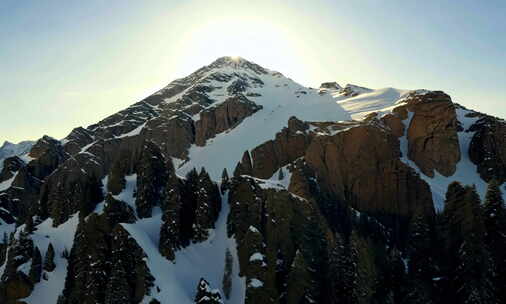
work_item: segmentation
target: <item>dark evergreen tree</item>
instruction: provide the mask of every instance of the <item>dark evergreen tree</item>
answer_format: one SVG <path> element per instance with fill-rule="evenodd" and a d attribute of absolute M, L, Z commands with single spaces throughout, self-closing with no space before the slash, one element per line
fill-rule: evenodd
<path fill-rule="evenodd" d="M 199 178 L 197 170 L 194 168 L 187 173 L 185 179 L 184 184 L 182 188 L 182 204 L 180 214 L 180 224 L 179 226 L 181 238 L 181 242 L 182 246 L 187 246 L 189 245 L 193 235 L 193 224 L 195 220 L 196 199 L 195 199 L 198 188 L 198 182 Z"/>
<path fill-rule="evenodd" d="M 287 281 L 288 284 L 286 292 L 286 303 L 292 304 L 299 303 L 307 303 L 303 300 L 307 298 L 312 298 L 310 293 L 311 283 L 312 285 L 311 275 L 309 271 L 309 267 L 306 262 L 301 251 L 297 249 L 291 268 Z"/>
<path fill-rule="evenodd" d="M 463 234 L 463 241 L 459 249 L 457 258 L 458 264 L 455 274 L 456 293 L 458 303 L 497 303 L 495 291 L 493 284 L 493 274 L 494 267 L 493 262 L 484 243 L 485 231 L 480 205 L 480 199 L 476 191 L 475 187 L 466 187 L 466 193 L 463 204 L 459 212 L 461 215 L 460 228 Z"/>
<path fill-rule="evenodd" d="M 115 195 L 119 194 L 125 187 L 126 183 L 125 177 L 126 173 L 126 166 L 125 162 L 119 159 L 114 162 L 110 170 L 107 181 L 107 187 L 108 191 Z"/>
<path fill-rule="evenodd" d="M 336 234 L 335 243 L 331 248 L 329 254 L 329 267 L 328 276 L 329 289 L 331 293 L 329 297 L 331 304 L 351 304 L 358 303 L 357 292 L 358 288 L 357 253 L 356 249 L 354 247 L 345 245 L 340 235 Z"/>
<path fill-rule="evenodd" d="M 139 161 L 136 167 L 137 177 L 137 196 L 135 201 L 137 214 L 140 218 L 151 217 L 153 206 L 162 206 L 163 196 L 162 194 L 165 187 L 169 172 L 164 157 L 159 148 L 154 142 L 146 141 Z"/>
<path fill-rule="evenodd" d="M 430 225 L 426 216 L 422 210 L 418 209 L 415 213 L 411 221 L 409 234 L 408 247 L 409 260 L 408 269 L 408 273 L 411 278 L 424 282 L 423 285 L 430 285 L 434 276 L 435 269 L 434 268 L 434 262 L 432 250 L 431 231 Z M 429 290 L 427 290 L 430 294 L 430 286 L 424 286 Z"/>
<path fill-rule="evenodd" d="M 125 270 L 120 260 L 113 263 L 111 274 L 109 280 L 107 284 L 105 296 L 105 304 L 120 304 L 131 303 L 130 292 L 130 288 L 128 284 Z"/>
<path fill-rule="evenodd" d="M 284 174 L 282 166 L 279 170 L 278 176 L 278 180 L 283 180 L 284 178 Z"/>
<path fill-rule="evenodd" d="M 7 250 L 9 242 L 8 237 L 6 232 L 4 232 L 3 237 L 2 243 L 0 245 L 0 265 L 3 265 L 7 256 Z"/>
<path fill-rule="evenodd" d="M 495 269 L 495 273 L 494 284 L 496 288 L 499 302 L 506 303 L 506 288 L 503 287 L 506 283 L 506 209 L 504 205 L 504 201 L 502 195 L 499 182 L 494 179 L 489 183 L 485 201 L 483 208 L 483 217 L 485 228 L 485 243 L 494 263 Z"/>
<path fill-rule="evenodd" d="M 358 287 L 355 292 L 355 296 L 360 304 L 370 303 L 376 291 L 377 283 L 377 269 L 376 269 L 374 252 L 369 240 L 363 238 L 355 231 L 353 231 L 351 237 L 351 242 L 352 250 L 356 250 L 357 258 Z"/>
<path fill-rule="evenodd" d="M 221 184 L 221 188 L 220 188 L 222 193 L 224 193 L 227 189 L 228 191 L 230 184 L 229 186 L 230 181 L 228 173 L 226 168 L 224 168 L 222 173 Z"/>
<path fill-rule="evenodd" d="M 401 252 L 397 249 L 393 248 L 390 252 L 388 256 L 388 263 L 386 269 L 387 272 L 384 277 L 384 285 L 386 282 L 387 288 L 391 294 L 392 303 L 400 303 L 404 296 L 405 292 L 406 274 L 406 269 L 405 264 L 402 258 Z"/>
<path fill-rule="evenodd" d="M 46 253 L 43 266 L 43 269 L 48 272 L 52 272 L 56 267 L 54 260 L 55 254 L 55 252 L 52 244 L 50 242 L 49 244 Z"/>
<path fill-rule="evenodd" d="M 24 232 L 26 232 L 28 234 L 32 234 L 35 229 L 33 219 L 31 215 L 27 216 L 25 223 Z"/>
<path fill-rule="evenodd" d="M 175 252 L 183 246 L 181 225 L 181 221 L 183 205 L 182 193 L 183 189 L 183 184 L 180 179 L 176 176 L 174 168 L 171 162 L 168 163 L 168 176 L 163 194 L 162 211 L 163 209 L 162 224 L 160 228 L 160 234 L 159 249 L 160 253 L 168 259 L 172 261 L 175 259 Z"/>
<path fill-rule="evenodd" d="M 32 260 L 32 262 L 30 268 L 29 275 L 30 279 L 33 284 L 40 282 L 42 270 L 42 259 L 40 251 L 36 246 L 33 251 Z"/>
<path fill-rule="evenodd" d="M 225 260 L 224 273 L 222 283 L 222 289 L 227 300 L 230 298 L 230 294 L 232 289 L 232 279 L 233 261 L 233 257 L 229 249 L 227 247 L 225 255 Z"/>

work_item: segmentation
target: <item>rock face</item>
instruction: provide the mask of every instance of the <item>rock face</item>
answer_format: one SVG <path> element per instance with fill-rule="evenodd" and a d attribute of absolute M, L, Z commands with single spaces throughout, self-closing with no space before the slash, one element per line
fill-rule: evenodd
<path fill-rule="evenodd" d="M 223 302 L 221 296 L 221 295 L 218 290 L 213 290 L 205 279 L 201 278 L 198 284 L 197 289 L 197 294 L 196 294 L 194 303 L 198 304 L 202 303 L 203 304 L 222 304 Z"/>
<path fill-rule="evenodd" d="M 502 183 L 506 181 L 506 122 L 489 116 L 485 116 L 480 119 L 471 127 L 469 131 L 475 132 L 469 148 L 469 154 L 471 159 L 478 167 L 478 171 L 484 180 L 489 181 L 494 178 L 495 178 Z"/>
<path fill-rule="evenodd" d="M 199 146 L 204 146 L 207 140 L 214 137 L 218 134 L 233 128 L 242 122 L 246 118 L 262 108 L 242 95 L 232 97 L 215 107 L 205 110 L 200 113 L 200 119 L 195 124 L 195 143 Z"/>
<path fill-rule="evenodd" d="M 434 170 L 445 176 L 450 176 L 454 174 L 456 169 L 456 165 L 460 160 L 461 156 L 457 133 L 459 129 L 455 108 L 449 96 L 444 93 L 439 91 L 425 93 L 421 95 L 414 95 L 411 97 L 407 97 L 407 109 L 412 115 L 411 122 L 408 128 L 407 135 L 409 146 L 408 157 L 415 162 L 422 172 L 428 176 L 434 177 Z"/>
<path fill-rule="evenodd" d="M 339 93 L 345 96 L 350 97 L 354 97 L 359 95 L 363 93 L 371 92 L 372 91 L 371 89 L 355 85 L 349 84 L 346 85 L 346 86 L 339 91 Z"/>
<path fill-rule="evenodd" d="M 331 137 L 317 137 L 308 148 L 305 157 L 308 164 L 315 172 L 319 183 L 340 200 L 349 202 L 359 210 L 377 212 L 393 213 L 408 216 L 419 206 L 433 212 L 431 193 L 427 184 L 409 167 L 399 160 L 400 153 L 398 141 L 396 137 L 380 129 L 370 126 L 360 126 L 337 134 Z"/>
<path fill-rule="evenodd" d="M 286 303 L 299 303 L 305 298 L 308 302 L 325 303 L 329 301 L 322 283 L 322 277 L 316 274 L 325 272 L 325 248 L 330 240 L 325 220 L 321 215 L 315 202 L 295 197 L 285 190 L 267 189 L 262 188 L 254 179 L 246 177 L 233 178 L 230 190 L 231 211 L 228 221 L 228 233 L 235 236 L 238 241 L 238 255 L 241 274 L 246 277 L 246 303 L 276 303 L 290 300 Z M 301 263 L 294 262 L 298 254 Z"/>
<path fill-rule="evenodd" d="M 20 234 L 18 238 L 12 238 L 9 244 L 9 248 L 5 264 L 5 269 L 0 279 L 0 302 L 8 304 L 20 303 L 17 301 L 30 295 L 33 289 L 34 283 L 30 279 L 27 272 L 22 270 L 22 265 L 31 262 L 34 251 L 33 241 L 32 241 L 27 233 L 23 231 Z"/>
<path fill-rule="evenodd" d="M 310 140 L 305 134 L 305 132 L 310 126 L 294 117 L 291 117 L 288 122 L 288 127 L 277 133 L 274 140 L 268 141 L 254 149 L 251 154 L 253 163 L 252 174 L 257 177 L 264 178 L 269 178 L 281 167 L 291 162 L 302 156 L 309 144 Z"/>
<path fill-rule="evenodd" d="M 343 88 L 336 82 L 325 82 L 320 85 L 320 89 L 325 89 L 338 90 Z"/>

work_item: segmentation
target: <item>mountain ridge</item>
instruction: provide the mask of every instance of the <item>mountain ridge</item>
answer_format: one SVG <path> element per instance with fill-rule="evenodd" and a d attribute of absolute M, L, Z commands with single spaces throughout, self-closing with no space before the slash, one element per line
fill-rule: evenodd
<path fill-rule="evenodd" d="M 338 250 L 340 241 L 368 243 L 372 237 L 382 256 L 394 255 L 393 248 L 409 259 L 409 228 L 415 216 L 434 218 L 445 209 L 446 190 L 455 181 L 475 186 L 478 196 L 484 199 L 488 183 L 496 179 L 501 186 L 506 180 L 506 123 L 491 116 L 466 109 L 455 103 L 443 91 L 384 89 L 374 90 L 353 85 L 325 83 L 317 89 L 307 88 L 282 75 L 241 58 L 220 57 L 209 65 L 173 82 L 146 98 L 85 128 L 77 127 L 63 141 L 45 136 L 34 144 L 25 157 L 9 156 L 0 175 L 0 232 L 13 235 L 0 244 L 0 300 L 9 303 L 19 301 L 30 303 L 110 303 L 115 298 L 132 303 L 192 303 L 203 292 L 216 303 L 297 303 L 329 303 L 332 291 L 321 274 L 329 271 L 332 250 Z M 32 271 L 39 256 L 46 257 L 50 243 L 53 247 L 56 270 Z M 225 272 L 232 287 L 221 285 Z M 204 281 L 208 288 L 198 288 Z"/>

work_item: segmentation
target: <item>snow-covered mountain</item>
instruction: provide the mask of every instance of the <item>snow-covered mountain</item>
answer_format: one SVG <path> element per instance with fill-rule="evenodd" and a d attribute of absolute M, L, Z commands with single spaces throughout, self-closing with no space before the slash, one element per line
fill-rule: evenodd
<path fill-rule="evenodd" d="M 22 156 L 29 152 L 34 143 L 33 141 L 23 141 L 16 144 L 10 143 L 12 142 L 5 141 L 3 145 L 0 148 L 0 172 L 3 168 L 3 162 L 6 158 L 14 156 Z"/>
<path fill-rule="evenodd" d="M 411 292 L 411 261 L 414 255 L 409 246 L 412 222 L 419 217 L 434 219 L 444 209 L 447 190 L 454 181 L 475 186 L 479 197 L 484 200 L 488 182 L 506 182 L 506 124 L 503 120 L 467 109 L 455 103 L 444 92 L 427 90 L 371 89 L 349 84 L 343 87 L 334 82 L 323 83 L 319 89 L 307 88 L 280 74 L 238 57 L 223 57 L 185 77 L 174 81 L 156 93 L 86 128 L 78 127 L 61 141 L 48 136 L 7 155 L 0 176 L 0 232 L 7 235 L 0 247 L 0 303 L 181 303 L 329 303 L 335 299 L 343 278 L 333 276 L 336 265 L 359 265 L 361 270 L 348 270 L 364 288 L 361 293 L 363 300 L 375 296 L 379 303 L 397 303 Z M 401 288 L 378 283 L 399 263 L 407 262 L 410 268 L 397 274 L 406 285 Z M 444 267 L 432 273 L 436 277 L 445 277 Z M 357 259 L 344 264 L 344 258 Z"/>

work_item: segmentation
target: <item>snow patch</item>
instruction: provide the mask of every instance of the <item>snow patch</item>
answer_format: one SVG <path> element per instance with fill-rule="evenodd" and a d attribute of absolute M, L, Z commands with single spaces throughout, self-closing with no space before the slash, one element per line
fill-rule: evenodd
<path fill-rule="evenodd" d="M 162 211 L 153 212 L 153 217 L 140 220 L 133 224 L 121 224 L 143 249 L 147 256 L 146 262 L 155 280 L 154 285 L 161 289 L 153 288 L 151 296 L 145 298 L 142 303 L 148 303 L 153 297 L 165 302 L 185 304 L 193 304 L 198 282 L 202 276 L 214 287 L 219 287 L 221 294 L 223 294 L 221 289 L 225 263 L 225 254 L 227 247 L 232 254 L 234 260 L 233 265 L 231 298 L 225 303 L 244 303 L 245 293 L 245 278 L 239 277 L 239 266 L 235 238 L 228 238 L 227 233 L 226 223 L 229 212 L 228 193 L 224 193 L 223 198 L 223 204 L 213 237 L 201 243 L 192 244 L 176 253 L 175 263 L 170 262 L 160 254 L 158 248 Z"/>

